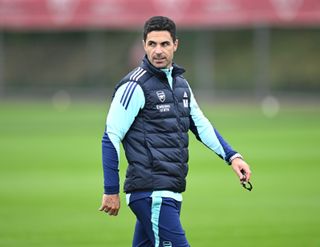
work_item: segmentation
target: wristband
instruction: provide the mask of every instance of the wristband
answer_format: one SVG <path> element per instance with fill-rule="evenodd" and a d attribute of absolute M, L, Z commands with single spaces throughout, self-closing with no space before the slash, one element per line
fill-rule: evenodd
<path fill-rule="evenodd" d="M 241 156 L 239 153 L 237 153 L 235 154 L 229 158 L 229 164 L 231 164 L 234 159 L 239 158 L 243 160 L 242 154 Z"/>

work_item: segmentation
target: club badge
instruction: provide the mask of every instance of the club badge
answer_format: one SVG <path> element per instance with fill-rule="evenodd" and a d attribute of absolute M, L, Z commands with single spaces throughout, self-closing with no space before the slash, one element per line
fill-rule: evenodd
<path fill-rule="evenodd" d="M 165 100 L 166 99 L 165 94 L 163 91 L 157 91 L 156 93 L 158 97 L 158 99 L 161 100 L 159 101 L 163 103 Z"/>

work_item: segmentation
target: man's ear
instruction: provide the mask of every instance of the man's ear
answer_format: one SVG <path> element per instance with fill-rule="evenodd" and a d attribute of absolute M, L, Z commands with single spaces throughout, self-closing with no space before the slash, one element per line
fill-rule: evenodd
<path fill-rule="evenodd" d="M 178 39 L 176 39 L 174 43 L 174 50 L 175 52 L 178 48 L 178 42 L 179 44 Z"/>
<path fill-rule="evenodd" d="M 142 41 L 142 45 L 144 50 L 146 50 L 146 43 L 143 39 Z"/>

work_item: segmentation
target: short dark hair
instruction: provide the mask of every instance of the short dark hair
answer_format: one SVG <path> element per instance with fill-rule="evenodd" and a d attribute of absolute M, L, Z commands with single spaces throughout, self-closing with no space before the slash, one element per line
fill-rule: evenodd
<path fill-rule="evenodd" d="M 176 42 L 176 26 L 174 22 L 175 21 L 173 21 L 167 17 L 161 16 L 154 16 L 145 22 L 143 36 L 143 40 L 146 41 L 147 34 L 153 31 L 168 31 L 170 34 L 174 42 L 175 40 Z"/>

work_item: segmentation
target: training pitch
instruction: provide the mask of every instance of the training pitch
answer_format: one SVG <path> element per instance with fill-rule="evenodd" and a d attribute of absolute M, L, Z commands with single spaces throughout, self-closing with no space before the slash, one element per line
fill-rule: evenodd
<path fill-rule="evenodd" d="M 189 172 L 182 210 L 182 222 L 191 246 L 202 247 L 218 246 L 223 247 L 235 246 L 240 247 L 299 247 L 304 246 L 313 247 L 320 246 L 320 114 L 320 105 L 280 104 L 280 112 L 271 118 L 264 115 L 259 104 L 204 104 L 200 102 L 204 113 L 235 149 L 241 152 L 251 166 L 253 174 L 252 181 L 254 189 L 250 192 L 243 189 L 231 169 L 217 156 L 200 143 L 190 134 L 190 153 Z M 123 192 L 121 210 L 118 217 L 110 217 L 98 211 L 100 204 L 103 187 L 101 156 L 101 141 L 108 104 L 100 103 L 72 102 L 69 108 L 54 108 L 50 102 L 0 102 L 0 246 L 9 247 L 18 246 L 29 247 L 79 247 L 84 246 L 97 247 L 101 246 L 130 247 L 135 219 L 125 204 Z M 122 183 L 126 165 L 123 154 L 120 167 Z"/>

